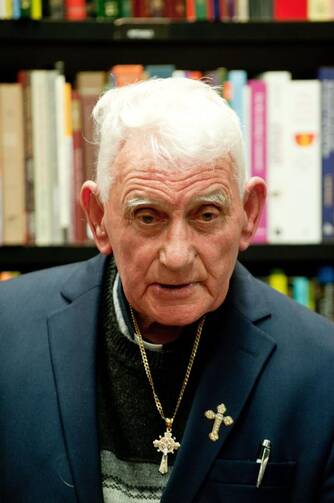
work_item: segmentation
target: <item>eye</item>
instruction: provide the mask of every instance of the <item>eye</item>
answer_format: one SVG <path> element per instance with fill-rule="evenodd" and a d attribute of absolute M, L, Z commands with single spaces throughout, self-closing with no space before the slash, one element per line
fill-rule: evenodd
<path fill-rule="evenodd" d="M 148 208 L 144 208 L 136 211 L 134 215 L 136 222 L 142 225 L 147 226 L 151 226 L 156 224 L 160 222 L 162 219 L 159 213 L 155 210 Z"/>
<path fill-rule="evenodd" d="M 210 222 L 218 218 L 220 214 L 220 213 L 219 209 L 213 206 L 209 206 L 211 207 L 204 207 L 200 209 L 197 213 L 197 214 L 196 218 L 202 222 Z"/>

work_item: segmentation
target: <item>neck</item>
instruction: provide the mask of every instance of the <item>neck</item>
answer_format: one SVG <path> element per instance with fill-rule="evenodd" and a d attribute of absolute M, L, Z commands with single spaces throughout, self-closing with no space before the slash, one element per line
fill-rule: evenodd
<path fill-rule="evenodd" d="M 161 325 L 155 322 L 149 322 L 144 318 L 137 314 L 136 315 L 136 319 L 142 335 L 143 339 L 151 343 L 156 344 L 160 344 L 164 345 L 173 342 L 181 336 L 183 330 L 183 326 L 171 326 Z"/>

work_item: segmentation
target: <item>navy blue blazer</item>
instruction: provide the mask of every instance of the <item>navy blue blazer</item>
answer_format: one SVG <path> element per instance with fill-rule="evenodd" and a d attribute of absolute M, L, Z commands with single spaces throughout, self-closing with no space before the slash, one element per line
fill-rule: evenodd
<path fill-rule="evenodd" d="M 334 331 L 333 324 L 303 308 L 259 282 L 238 264 L 234 273 L 228 295 L 214 322 L 215 330 L 210 333 L 212 349 L 205 364 L 172 473 L 162 499 L 163 503 L 217 502 L 234 503 L 268 502 L 273 503 L 334 503 Z M 95 356 L 102 280 L 105 263 L 104 257 L 99 256 L 89 261 L 29 274 L 0 286 L 0 470 L 1 500 L 7 503 L 102 502 L 96 410 Z M 208 409 L 214 409 L 223 402 L 234 422 L 231 426 L 221 426 L 219 440 L 212 442 L 208 437 L 213 425 L 203 414 Z M 257 462 L 259 446 L 264 439 L 271 440 L 272 452 L 261 486 L 256 487 L 259 466 Z"/>

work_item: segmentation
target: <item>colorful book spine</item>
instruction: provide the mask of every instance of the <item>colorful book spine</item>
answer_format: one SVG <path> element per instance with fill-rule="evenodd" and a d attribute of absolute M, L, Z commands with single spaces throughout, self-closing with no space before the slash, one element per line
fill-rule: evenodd
<path fill-rule="evenodd" d="M 293 80 L 288 83 L 286 108 L 288 112 L 286 126 L 288 134 L 286 152 L 287 173 L 289 177 L 285 181 L 286 188 L 283 205 L 286 216 L 283 227 L 284 231 L 283 242 L 287 243 L 314 244 L 321 242 L 321 214 L 322 210 L 321 193 L 321 128 L 320 95 L 320 82 L 316 80 Z"/>
<path fill-rule="evenodd" d="M 0 84 L 0 150 L 2 187 L 2 241 L 4 245 L 25 244 L 26 225 L 25 202 L 24 146 L 23 103 L 23 95 L 22 86 L 18 83 Z"/>
<path fill-rule="evenodd" d="M 322 240 L 327 241 L 334 240 L 334 67 L 323 67 L 319 69 L 318 76 L 321 83 L 321 139 L 322 161 Z"/>
<path fill-rule="evenodd" d="M 266 82 L 267 90 L 267 183 L 268 190 L 267 199 L 267 213 L 268 241 L 271 243 L 281 243 L 284 238 L 284 224 L 285 220 L 289 220 L 289 213 L 285 213 L 284 195 L 287 189 L 287 185 L 286 180 L 289 179 L 289 168 L 286 157 L 287 145 L 288 121 L 287 112 L 287 86 L 291 79 L 291 73 L 284 71 L 271 71 L 262 74 L 262 79 Z"/>
<path fill-rule="evenodd" d="M 308 20 L 313 21 L 329 21 L 332 17 L 332 0 L 308 0 Z"/>
<path fill-rule="evenodd" d="M 237 114 L 239 118 L 241 126 L 244 127 L 244 88 L 247 84 L 247 72 L 244 70 L 232 70 L 228 72 L 227 78 L 230 83 L 230 104 L 232 108 Z"/>
<path fill-rule="evenodd" d="M 42 0 L 31 0 L 30 7 L 30 15 L 31 19 L 36 20 L 40 20 L 42 17 Z"/>
<path fill-rule="evenodd" d="M 289 295 L 289 290 L 288 277 L 285 273 L 285 272 L 279 269 L 272 271 L 268 277 L 268 282 L 269 286 L 270 286 L 277 291 L 285 295 Z"/>
<path fill-rule="evenodd" d="M 298 20 L 305 21 L 307 18 L 308 0 L 275 0 L 274 5 L 274 20 L 279 21 Z"/>
<path fill-rule="evenodd" d="M 267 109 L 267 96 L 266 85 L 265 81 L 253 79 L 249 81 L 250 95 L 250 141 L 251 153 L 250 166 L 251 176 L 256 176 L 260 177 L 266 181 L 267 179 L 267 121 L 266 117 Z M 254 243 L 261 244 L 266 243 L 268 239 L 267 234 L 267 205 L 265 205 L 260 219 L 258 228 L 253 240 Z"/>
<path fill-rule="evenodd" d="M 65 16 L 67 20 L 77 21 L 81 21 L 87 19 L 86 2 L 85 0 L 65 0 Z M 34 0 L 32 0 L 33 3 Z"/>

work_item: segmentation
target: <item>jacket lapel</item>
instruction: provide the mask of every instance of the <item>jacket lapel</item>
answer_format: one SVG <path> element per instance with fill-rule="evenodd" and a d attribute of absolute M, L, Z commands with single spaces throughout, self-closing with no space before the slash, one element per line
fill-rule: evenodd
<path fill-rule="evenodd" d="M 249 396 L 264 366 L 275 348 L 275 342 L 254 324 L 253 320 L 268 316 L 269 312 L 262 299 L 257 299 L 257 291 L 252 284 L 254 280 L 238 266 L 231 287 L 230 294 L 217 314 L 210 316 L 204 335 L 208 355 L 183 437 L 181 447 L 176 459 L 172 474 L 162 499 L 163 503 L 179 501 L 186 503 L 193 501 L 218 454 L 238 423 L 238 419 Z M 227 410 L 225 414 L 232 417 L 234 422 L 230 427 L 222 425 L 219 431 L 219 439 L 213 443 L 208 436 L 213 426 L 213 421 L 206 418 L 203 413 L 211 408 L 215 413 L 220 403 L 225 403 Z"/>
<path fill-rule="evenodd" d="M 79 502 L 102 502 L 96 416 L 96 350 L 99 304 L 103 271 L 105 260 L 100 256 L 80 266 L 64 287 L 62 294 L 69 303 L 61 310 L 53 314 L 48 321 L 50 349 L 62 423 L 67 451 Z"/>

